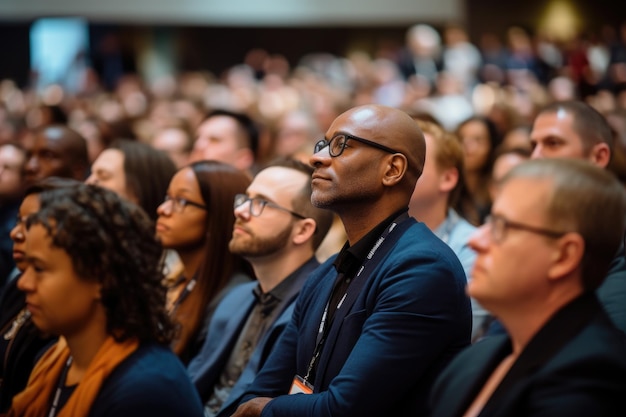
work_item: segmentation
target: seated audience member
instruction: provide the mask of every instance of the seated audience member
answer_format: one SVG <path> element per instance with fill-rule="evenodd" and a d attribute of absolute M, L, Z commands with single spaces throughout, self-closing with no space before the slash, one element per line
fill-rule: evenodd
<path fill-rule="evenodd" d="M 462 266 L 453 251 L 425 226 L 408 215 L 408 203 L 424 166 L 425 146 L 421 130 L 409 115 L 397 109 L 379 105 L 364 105 L 344 112 L 333 121 L 322 140 L 317 143 L 310 162 L 313 167 L 311 201 L 315 206 L 337 212 L 344 225 L 349 240 L 339 254 L 323 263 L 309 278 L 298 296 L 292 319 L 244 397 L 234 417 L 291 415 L 296 416 L 407 416 L 426 415 L 428 394 L 437 375 L 460 350 L 469 344 L 471 331 L 471 306 L 465 293 L 466 279 Z"/>
<path fill-rule="evenodd" d="M 31 319 L 31 314 L 27 307 L 24 293 L 17 288 L 17 278 L 26 268 L 27 264 L 24 258 L 26 246 L 26 235 L 25 222 L 27 217 L 40 210 L 39 194 L 44 191 L 80 184 L 79 181 L 52 177 L 29 186 L 26 190 L 17 215 L 17 221 L 10 234 L 13 243 L 12 252 L 16 266 L 16 274 L 8 283 L 0 301 L 0 327 L 2 331 L 0 341 L 0 355 L 3 359 L 0 363 L 0 414 L 5 413 L 8 409 L 14 396 L 25 388 L 36 357 L 55 337 L 41 332 L 36 328 Z"/>
<path fill-rule="evenodd" d="M 112 135 L 118 132 L 113 132 L 108 123 L 101 119 L 94 116 L 89 116 L 81 120 L 78 120 L 74 122 L 70 122 L 69 126 L 78 132 L 86 140 L 89 161 L 92 165 L 102 151 L 109 147 L 110 143 L 114 140 Z"/>
<path fill-rule="evenodd" d="M 188 371 L 205 405 L 205 416 L 230 416 L 235 410 L 241 397 L 262 366 L 276 341 L 291 317 L 295 300 L 307 277 L 319 264 L 315 257 L 315 251 L 329 229 L 333 216 L 330 211 L 315 208 L 310 201 L 312 168 L 296 160 L 277 160 L 256 175 L 245 194 L 237 194 L 234 203 L 235 225 L 229 245 L 230 252 L 245 257 L 253 267 L 257 281 L 234 288 L 217 307 L 209 326 L 207 338 L 200 352 L 189 365 Z"/>
<path fill-rule="evenodd" d="M 110 147 L 102 151 L 91 167 L 91 174 L 85 182 L 107 188 L 142 207 L 153 221 L 157 219 L 157 209 L 161 203 L 171 179 L 176 171 L 176 167 L 168 155 L 146 144 L 133 140 L 120 139 L 113 142 Z"/>
<path fill-rule="evenodd" d="M 604 116 L 585 103 L 578 101 L 566 101 L 551 104 L 542 109 L 534 120 L 531 135 L 532 159 L 547 158 L 569 158 L 584 159 L 603 168 L 607 166 L 611 158 L 611 151 L 613 140 L 612 131 Z"/>
<path fill-rule="evenodd" d="M 19 289 L 24 291 L 32 322 L 44 333 L 59 335 L 59 340 L 42 356 L 33 369 L 27 387 L 14 398 L 8 416 L 190 416 L 202 416 L 201 403 L 182 365 L 168 347 L 174 331 L 165 308 L 165 290 L 158 264 L 162 249 L 154 236 L 153 223 L 141 209 L 108 190 L 90 185 L 80 184 L 40 193 L 40 210 L 27 218 L 26 269 L 17 281 Z"/>
<path fill-rule="evenodd" d="M 183 272 L 168 283 L 167 308 L 174 320 L 181 328 L 172 346 L 185 365 L 197 354 L 204 341 L 212 312 L 225 294 L 235 285 L 250 281 L 253 274 L 249 265 L 242 257 L 229 253 L 228 242 L 231 238 L 235 219 L 232 208 L 236 194 L 244 193 L 250 182 L 249 176 L 228 164 L 216 161 L 199 161 L 179 170 L 171 180 L 163 203 L 159 206 L 156 233 L 164 248 L 175 250 L 181 259 Z"/>
<path fill-rule="evenodd" d="M 53 176 L 76 179 L 82 181 L 86 178 L 90 164 L 88 156 L 87 143 L 85 139 L 75 131 L 63 125 L 50 125 L 42 128 L 35 133 L 32 140 L 26 148 L 25 182 L 29 185 L 45 178 Z"/>
<path fill-rule="evenodd" d="M 101 152 L 92 165 L 91 174 L 85 182 L 89 184 L 95 184 L 111 190 L 142 207 L 154 222 L 157 217 L 157 209 L 163 199 L 170 181 L 176 171 L 176 166 L 168 155 L 146 144 L 133 140 L 118 139 L 112 142 L 110 147 Z M 163 267 L 167 278 L 181 273 L 182 264 L 176 252 L 165 249 L 163 257 Z"/>
<path fill-rule="evenodd" d="M 508 334 L 485 338 L 459 354 L 439 378 L 432 392 L 433 416 L 528 416 L 543 415 L 584 416 L 611 416 L 626 415 L 626 357 L 624 353 L 626 335 L 614 326 L 594 292 L 605 278 L 610 263 L 623 237 L 626 202 L 623 187 L 611 174 L 583 161 L 555 159 L 527 162 L 517 166 L 504 178 L 487 223 L 472 237 L 470 244 L 478 253 L 468 293 L 500 319 Z"/>
<path fill-rule="evenodd" d="M 459 142 L 455 136 L 445 131 L 441 127 L 429 122 L 417 121 L 424 134 L 426 146 L 426 153 L 424 169 L 417 183 L 409 204 L 409 214 L 422 222 L 455 252 L 462 265 L 468 280 L 475 260 L 476 254 L 468 245 L 469 238 L 476 228 L 460 216 L 453 208 L 458 201 L 464 184 L 463 175 L 463 151 Z M 488 320 L 489 314 L 472 298 L 472 341 L 481 335 Z"/>
<path fill-rule="evenodd" d="M 156 133 L 151 142 L 151 146 L 158 150 L 162 151 L 167 154 L 174 163 L 177 169 L 181 169 L 189 163 L 190 154 L 194 144 L 194 139 L 191 132 L 189 130 L 185 125 L 180 125 L 178 126 L 170 126 L 163 129 Z"/>
<path fill-rule="evenodd" d="M 502 142 L 496 150 L 507 149 L 521 149 L 529 151 L 527 152 L 532 152 L 532 148 L 531 144 L 530 135 L 531 127 L 526 125 L 522 125 L 512 128 L 507 131 L 503 137 Z"/>
<path fill-rule="evenodd" d="M 202 160 L 215 160 L 227 163 L 242 171 L 254 172 L 259 144 L 259 129 L 253 120 L 245 114 L 226 110 L 213 110 L 198 127 L 197 136 L 190 157 L 190 162 L 196 162 Z"/>
<path fill-rule="evenodd" d="M 494 153 L 501 141 L 500 136 L 495 124 L 491 120 L 484 117 L 475 116 L 461 123 L 455 131 L 463 147 L 464 159 L 464 176 L 469 198 L 464 198 L 461 202 L 461 215 L 475 226 L 481 225 L 489 211 L 491 203 L 489 189 Z"/>
<path fill-rule="evenodd" d="M 567 101 L 551 104 L 541 110 L 535 119 L 531 133 L 531 140 L 534 148 L 531 159 L 546 158 L 567 158 L 582 159 L 603 168 L 607 168 L 612 156 L 613 135 L 610 127 L 604 116 L 586 103 L 578 101 Z M 603 306 L 618 328 L 626 332 L 626 260 L 622 244 L 615 254 L 606 278 L 597 290 L 598 296 Z"/>
<path fill-rule="evenodd" d="M 284 114 L 279 120 L 277 124 L 275 139 L 273 145 L 273 155 L 278 156 L 289 157 L 301 160 L 308 161 L 311 152 L 311 148 L 322 134 L 317 122 L 311 113 L 303 110 L 293 110 Z"/>
<path fill-rule="evenodd" d="M 12 248 L 13 244 L 9 234 L 16 222 L 16 217 L 21 200 L 24 187 L 24 177 L 23 172 L 25 161 L 25 152 L 21 145 L 15 142 L 0 144 L 0 294 L 2 294 L 3 288 L 15 266 L 12 255 Z"/>
<path fill-rule="evenodd" d="M 524 148 L 500 148 L 496 153 L 494 160 L 491 177 L 490 189 L 491 199 L 494 200 L 497 193 L 498 184 L 503 177 L 515 166 L 530 159 L 531 151 Z"/>

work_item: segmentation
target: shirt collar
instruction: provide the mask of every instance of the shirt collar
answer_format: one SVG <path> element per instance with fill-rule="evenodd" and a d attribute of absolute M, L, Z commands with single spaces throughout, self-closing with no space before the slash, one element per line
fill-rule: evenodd
<path fill-rule="evenodd" d="M 350 246 L 348 241 L 345 243 L 333 264 L 336 270 L 341 273 L 352 275 L 356 274 L 356 270 L 364 262 L 369 252 L 386 229 L 392 222 L 397 217 L 408 210 L 408 208 L 404 208 L 394 213 L 381 222 L 372 229 L 354 245 Z"/>

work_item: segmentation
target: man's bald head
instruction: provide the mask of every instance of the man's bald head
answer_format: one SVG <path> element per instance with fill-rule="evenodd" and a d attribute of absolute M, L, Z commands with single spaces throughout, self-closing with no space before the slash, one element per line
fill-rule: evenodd
<path fill-rule="evenodd" d="M 413 118 L 403 111 L 390 107 L 380 105 L 370 104 L 353 108 L 337 118 L 345 117 L 354 121 L 358 124 L 360 133 L 363 137 L 397 151 L 403 154 L 407 160 L 407 168 L 403 183 L 412 192 L 418 179 L 422 173 L 424 166 L 426 147 L 423 133 Z"/>
<path fill-rule="evenodd" d="M 85 179 L 89 164 L 86 140 L 75 131 L 63 125 L 50 125 L 41 129 L 36 133 L 31 147 L 27 150 L 28 156 L 26 167 L 26 179 L 29 183 L 53 176 L 76 179 L 81 181 Z"/>

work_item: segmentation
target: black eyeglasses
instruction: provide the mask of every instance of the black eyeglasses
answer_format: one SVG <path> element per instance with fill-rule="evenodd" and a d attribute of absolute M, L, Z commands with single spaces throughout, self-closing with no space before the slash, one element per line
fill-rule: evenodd
<path fill-rule="evenodd" d="M 314 153 L 318 153 L 327 146 L 329 147 L 329 153 L 331 157 L 337 157 L 341 155 L 346 147 L 348 140 L 353 140 L 389 153 L 393 154 L 402 152 L 400 152 L 375 142 L 348 134 L 337 134 L 329 140 L 323 139 L 319 140 L 315 145 L 314 149 Z"/>
<path fill-rule="evenodd" d="M 178 213 L 182 212 L 186 206 L 191 206 L 199 208 L 204 210 L 208 210 L 208 207 L 205 205 L 191 201 L 181 197 L 173 197 L 166 195 L 164 199 L 163 204 L 170 202 L 172 207 L 172 211 Z"/>
<path fill-rule="evenodd" d="M 503 241 L 506 236 L 507 229 L 514 229 L 521 230 L 553 238 L 560 238 L 569 232 L 562 232 L 545 229 L 523 224 L 509 220 L 502 216 L 498 215 L 490 215 L 485 219 L 485 224 L 489 225 L 492 238 L 494 242 L 499 243 Z"/>
<path fill-rule="evenodd" d="M 248 202 L 250 202 L 248 208 L 250 215 L 257 217 L 261 215 L 265 206 L 267 206 L 284 211 L 298 218 L 303 219 L 308 218 L 281 206 L 258 197 L 251 198 L 244 194 L 237 194 L 234 199 L 234 209 L 236 209 Z"/>

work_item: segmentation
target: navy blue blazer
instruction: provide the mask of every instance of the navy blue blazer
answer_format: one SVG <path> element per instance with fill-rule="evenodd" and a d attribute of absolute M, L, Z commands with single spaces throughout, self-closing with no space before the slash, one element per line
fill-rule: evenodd
<path fill-rule="evenodd" d="M 302 289 L 291 320 L 266 363 L 245 396 L 244 401 L 258 396 L 276 397 L 265 406 L 261 416 L 323 417 L 328 416 L 413 416 L 426 414 L 428 392 L 437 375 L 458 351 L 469 345 L 471 329 L 471 306 L 464 290 L 466 281 L 462 266 L 453 251 L 423 224 L 409 217 L 410 226 L 382 259 L 370 261 L 371 274 L 352 305 L 336 312 L 320 357 L 314 384 L 314 393 L 287 395 L 295 375 L 305 376 L 312 357 L 323 312 L 331 294 L 337 274 L 332 264 L 333 258 L 328 260 L 315 271 Z"/>
<path fill-rule="evenodd" d="M 233 348 L 247 319 L 256 301 L 253 290 L 259 283 L 251 282 L 233 288 L 224 298 L 215 311 L 209 326 L 208 335 L 199 353 L 189 364 L 187 370 L 204 404 L 208 400 L 228 361 Z M 245 391 L 254 379 L 271 351 L 276 341 L 291 318 L 297 295 L 308 277 L 320 264 L 314 256 L 295 271 L 293 286 L 294 292 L 291 298 L 284 303 L 283 309 L 262 337 L 240 377 L 232 389 L 227 400 L 223 404 L 218 416 L 230 416 L 235 410 Z"/>
<path fill-rule="evenodd" d="M 550 320 L 531 340 L 494 392 L 479 415 L 483 417 L 492 416 L 578 416 L 583 417 L 626 416 L 626 335 L 613 325 L 595 295 L 588 294 L 578 298 L 555 314 Z M 485 338 L 458 355 L 437 381 L 432 394 L 432 417 L 462 416 L 478 394 L 491 374 L 504 358 L 511 353 L 511 343 L 507 335 L 499 335 Z"/>

